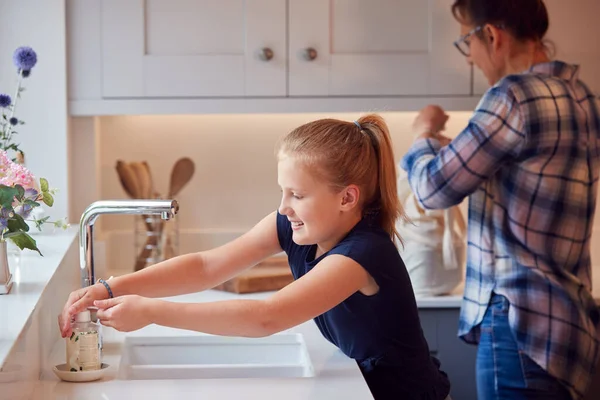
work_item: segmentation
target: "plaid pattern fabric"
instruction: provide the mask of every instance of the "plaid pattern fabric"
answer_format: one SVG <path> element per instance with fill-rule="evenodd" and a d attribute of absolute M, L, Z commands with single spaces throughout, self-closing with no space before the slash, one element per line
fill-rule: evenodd
<path fill-rule="evenodd" d="M 469 343 L 478 343 L 480 324 L 493 291 L 508 298 L 510 303 L 509 322 L 520 349 L 566 386 L 575 399 L 581 398 L 588 385 L 598 357 L 598 336 L 596 332 L 599 315 L 591 293 L 590 241 L 595 210 L 600 160 L 600 103 L 578 77 L 578 67 L 556 61 L 537 65 L 523 73 L 505 77 L 484 95 L 468 125 L 448 146 L 442 148 L 436 139 L 417 140 L 401 161 L 401 167 L 408 172 L 411 187 L 424 208 L 439 209 L 456 205 L 469 195 L 469 220 L 466 282 L 459 327 L 459 336 Z"/>

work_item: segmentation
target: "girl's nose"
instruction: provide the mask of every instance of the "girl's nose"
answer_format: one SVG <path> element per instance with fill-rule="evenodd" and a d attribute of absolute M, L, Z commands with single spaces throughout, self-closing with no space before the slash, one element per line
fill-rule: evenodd
<path fill-rule="evenodd" d="M 289 207 L 286 203 L 284 196 L 282 196 L 282 201 L 281 199 L 280 205 L 278 209 L 279 214 L 284 215 L 288 215 L 289 211 L 290 213 L 290 209 Z"/>

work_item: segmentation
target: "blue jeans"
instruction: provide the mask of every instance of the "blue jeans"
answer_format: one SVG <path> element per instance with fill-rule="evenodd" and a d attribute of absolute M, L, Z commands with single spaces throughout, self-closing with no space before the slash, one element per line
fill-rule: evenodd
<path fill-rule="evenodd" d="M 481 325 L 481 337 L 477 352 L 476 369 L 478 400 L 522 400 L 526 399 L 555 400 L 572 400 L 568 390 L 519 349 L 509 326 L 508 319 L 509 301 L 503 296 L 493 294 L 489 305 Z"/>

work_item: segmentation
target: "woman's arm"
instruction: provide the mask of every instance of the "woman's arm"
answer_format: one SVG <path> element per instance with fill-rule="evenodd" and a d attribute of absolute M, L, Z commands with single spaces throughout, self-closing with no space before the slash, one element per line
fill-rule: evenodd
<path fill-rule="evenodd" d="M 428 209 L 445 209 L 460 203 L 463 199 L 471 194 L 486 180 L 508 161 L 517 158 L 526 143 L 524 116 L 516 99 L 507 84 L 494 88 L 487 92 L 466 128 L 447 146 L 442 148 L 441 142 L 432 135 L 420 135 L 401 161 L 401 167 L 408 172 L 410 185 L 422 207 Z"/>
<path fill-rule="evenodd" d="M 165 326 L 221 335 L 255 337 L 267 336 L 290 328 L 313 318 L 331 309 L 365 286 L 369 285 L 369 275 L 355 260 L 339 255 L 332 255 L 325 258 L 306 275 L 283 288 L 265 300 L 234 300 L 203 303 L 178 303 L 137 297 L 105 300 L 95 303 L 99 308 L 98 317 L 103 324 L 122 331 L 135 330 L 152 323 Z"/>

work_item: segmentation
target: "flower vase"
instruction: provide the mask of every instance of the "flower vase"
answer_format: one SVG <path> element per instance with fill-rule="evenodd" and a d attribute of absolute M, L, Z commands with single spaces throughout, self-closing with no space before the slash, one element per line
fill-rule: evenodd
<path fill-rule="evenodd" d="M 7 247 L 7 242 L 3 239 L 0 243 L 0 295 L 9 293 L 13 284 L 12 280 L 12 276 L 10 272 L 9 265 L 9 259 Z"/>

